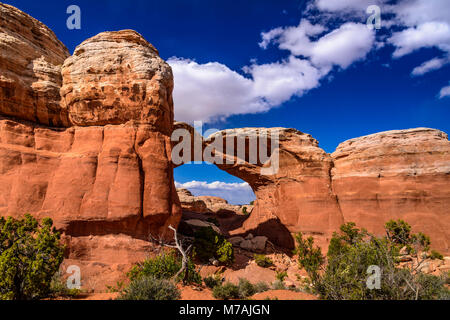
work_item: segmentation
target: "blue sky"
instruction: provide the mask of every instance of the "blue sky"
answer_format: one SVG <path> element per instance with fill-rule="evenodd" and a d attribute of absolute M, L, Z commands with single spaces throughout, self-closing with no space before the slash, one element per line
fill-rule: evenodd
<path fill-rule="evenodd" d="M 175 112 L 179 120 L 206 120 L 205 128 L 268 127 L 292 127 L 314 136 L 325 151 L 332 153 L 339 143 L 351 138 L 387 130 L 430 126 L 450 133 L 450 0 L 408 0 L 400 1 L 378 0 L 234 1 L 189 0 L 165 1 L 34 1 L 4 1 L 17 7 L 48 25 L 71 52 L 84 40 L 103 31 L 134 29 L 140 33 L 159 50 L 161 56 L 173 66 L 175 78 Z M 177 182 L 191 186 L 195 194 L 208 194 L 221 195 L 234 203 L 247 202 L 253 197 L 251 190 L 238 179 L 210 165 L 186 165 L 176 169 L 175 176 Z M 66 8 L 73 3 L 81 8 L 81 30 L 69 30 L 66 26 Z M 381 30 L 369 30 L 366 25 L 366 7 L 376 3 L 381 10 Z M 215 181 L 235 184 L 230 185 L 210 184 Z"/>

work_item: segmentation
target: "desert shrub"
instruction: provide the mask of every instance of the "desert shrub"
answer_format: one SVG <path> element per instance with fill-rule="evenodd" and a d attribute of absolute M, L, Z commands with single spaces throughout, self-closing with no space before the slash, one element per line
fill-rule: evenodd
<path fill-rule="evenodd" d="M 431 243 L 430 238 L 426 235 L 420 232 L 416 234 L 411 234 L 411 228 L 409 224 L 402 220 L 389 220 L 385 225 L 386 234 L 390 244 L 397 247 L 397 249 L 406 246 L 408 253 L 417 253 L 417 249 L 419 248 L 424 251 L 428 251 Z"/>
<path fill-rule="evenodd" d="M 62 273 L 58 272 L 52 277 L 50 285 L 50 295 L 54 297 L 68 297 L 73 298 L 77 296 L 81 293 L 81 290 L 76 288 L 70 289 L 67 286 L 66 282 L 62 279 L 61 274 Z"/>
<path fill-rule="evenodd" d="M 220 262 L 227 265 L 231 264 L 234 260 L 234 252 L 232 244 L 226 240 L 224 236 L 221 235 L 216 232 L 210 227 L 206 228 L 201 228 L 195 232 L 194 237 L 194 254 L 196 258 L 203 262 L 208 262 L 210 258 L 215 258 Z"/>
<path fill-rule="evenodd" d="M 220 276 L 216 275 L 214 276 L 209 276 L 203 279 L 204 282 L 207 287 L 212 289 L 213 288 L 216 286 L 220 286 L 222 282 L 222 280 Z"/>
<path fill-rule="evenodd" d="M 246 279 L 240 278 L 237 286 L 229 282 L 222 285 L 220 284 L 216 285 L 213 289 L 213 295 L 215 298 L 227 300 L 230 299 L 246 299 L 252 296 L 257 293 L 266 291 L 270 288 L 266 284 L 261 282 L 255 285 L 251 283 Z"/>
<path fill-rule="evenodd" d="M 233 246 L 230 242 L 225 239 L 224 239 L 220 245 L 218 245 L 216 252 L 216 256 L 219 262 L 223 264 L 228 265 L 232 264 L 234 260 L 234 250 Z"/>
<path fill-rule="evenodd" d="M 213 294 L 214 298 L 219 299 L 227 300 L 230 299 L 236 299 L 240 298 L 239 293 L 239 287 L 229 282 L 226 282 L 225 284 L 217 286 L 213 288 Z"/>
<path fill-rule="evenodd" d="M 119 295 L 118 300 L 175 300 L 179 299 L 181 295 L 178 289 L 172 281 L 165 279 L 160 279 L 150 276 L 144 276 L 136 279 L 132 281 L 126 289 Z"/>
<path fill-rule="evenodd" d="M 285 290 L 286 288 L 286 287 L 283 281 L 277 280 L 272 284 L 272 289 L 275 290 Z"/>
<path fill-rule="evenodd" d="M 354 222 L 343 225 L 340 233 L 335 233 L 331 239 L 327 256 L 327 263 L 325 267 L 325 258 L 321 254 L 319 248 L 314 247 L 312 238 L 304 239 L 300 233 L 296 238 L 297 244 L 297 252 L 303 256 L 299 256 L 299 265 L 307 271 L 311 281 L 313 291 L 325 299 L 347 300 L 374 299 L 399 300 L 422 299 L 441 299 L 447 296 L 449 291 L 444 286 L 445 280 L 431 275 L 425 275 L 417 270 L 398 266 L 399 246 L 409 246 L 412 252 L 418 253 L 426 249 L 430 245 L 429 238 L 422 234 L 411 234 L 409 225 L 400 220 L 396 222 L 392 220 L 386 224 L 387 236 L 380 238 L 370 234 L 365 230 L 356 229 Z M 379 266 L 381 273 L 380 288 L 371 290 L 367 287 L 367 280 L 369 276 L 367 272 L 369 266 Z"/>
<path fill-rule="evenodd" d="M 111 293 L 122 292 L 125 287 L 125 283 L 122 281 L 117 281 L 115 285 L 106 285 L 107 292 Z"/>
<path fill-rule="evenodd" d="M 448 281 L 448 275 L 438 276 L 431 275 L 427 274 L 419 273 L 417 277 L 417 281 L 419 289 L 420 295 L 421 300 L 450 300 L 450 291 L 444 286 Z"/>
<path fill-rule="evenodd" d="M 393 243 L 401 245 L 406 245 L 410 244 L 411 240 L 411 228 L 405 221 L 401 220 L 396 221 L 392 220 L 390 220 L 385 224 L 385 228 L 387 232 L 388 236 L 388 237 Z"/>
<path fill-rule="evenodd" d="M 254 285 L 255 287 L 255 289 L 257 293 L 262 292 L 264 292 L 270 289 L 269 285 L 265 282 L 259 282 Z"/>
<path fill-rule="evenodd" d="M 135 280 L 141 277 L 153 277 L 157 279 L 170 279 L 174 277 L 181 268 L 182 264 L 182 259 L 175 251 L 171 251 L 168 253 L 163 253 L 153 258 L 149 258 L 142 262 L 136 265 L 128 272 L 128 276 L 131 281 Z M 187 283 L 201 284 L 202 278 L 195 269 L 195 265 L 189 260 L 188 267 L 188 276 Z M 177 282 L 178 281 L 184 280 L 184 275 L 183 273 L 178 276 Z"/>
<path fill-rule="evenodd" d="M 51 219 L 47 218 L 42 220 L 41 224 L 32 216 L 27 214 L 23 219 L 17 220 L 10 217 L 6 219 L 0 217 L 0 299 L 17 300 L 26 300 L 43 298 L 50 294 L 50 288 L 52 277 L 58 270 L 63 260 L 64 247 L 60 242 L 60 235 L 53 227 L 53 223 Z"/>
<path fill-rule="evenodd" d="M 260 254 L 255 254 L 254 256 L 256 264 L 261 267 L 266 268 L 273 266 L 273 262 L 270 258 L 265 256 L 266 255 Z"/>
<path fill-rule="evenodd" d="M 319 247 L 314 247 L 314 241 L 312 237 L 308 237 L 307 239 L 303 239 L 302 233 L 298 233 L 295 237 L 297 244 L 296 248 L 293 252 L 298 255 L 298 263 L 301 268 L 305 269 L 308 274 L 314 286 L 316 285 L 320 278 L 319 274 L 319 270 L 325 262 L 325 260 Z M 331 248 L 331 242 L 330 245 Z"/>
<path fill-rule="evenodd" d="M 430 258 L 434 260 L 436 259 L 443 260 L 444 258 L 444 256 L 442 254 L 435 250 L 431 250 L 430 257 Z"/>
<path fill-rule="evenodd" d="M 247 207 L 243 207 L 242 209 L 242 213 L 245 215 L 248 215 L 249 214 L 247 210 Z"/>
<path fill-rule="evenodd" d="M 283 271 L 284 272 L 277 272 L 276 276 L 277 277 L 275 278 L 281 282 L 285 281 L 284 280 L 287 276 L 287 272 Z"/>
<path fill-rule="evenodd" d="M 257 290 L 255 286 L 247 280 L 245 279 L 239 279 L 238 287 L 239 297 L 243 299 L 247 298 L 257 293 Z"/>

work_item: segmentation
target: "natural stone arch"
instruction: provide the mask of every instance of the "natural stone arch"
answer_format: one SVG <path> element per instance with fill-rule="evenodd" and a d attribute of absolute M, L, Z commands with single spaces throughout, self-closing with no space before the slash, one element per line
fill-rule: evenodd
<path fill-rule="evenodd" d="M 290 247 L 294 244 L 291 235 L 300 231 L 315 238 L 317 244 L 326 249 L 333 232 L 338 231 L 341 224 L 350 221 L 380 236 L 384 235 L 384 224 L 391 219 L 402 219 L 411 224 L 414 232 L 423 232 L 430 235 L 434 248 L 448 253 L 450 242 L 448 212 L 448 205 L 450 197 L 450 144 L 447 134 L 435 129 L 421 128 L 383 132 L 349 140 L 340 144 L 334 153 L 330 154 L 318 147 L 318 142 L 311 136 L 294 129 L 278 128 L 249 128 L 224 130 L 204 139 L 187 124 L 176 123 L 175 128 L 186 128 L 204 148 L 212 143 L 214 136 L 241 138 L 246 139 L 250 136 L 276 132 L 279 137 L 279 171 L 271 175 L 261 175 L 262 163 L 252 164 L 248 162 L 247 147 L 244 162 L 235 155 L 224 152 L 215 154 L 221 158 L 235 159 L 229 163 L 215 164 L 221 169 L 249 183 L 256 196 L 255 206 L 250 216 L 240 227 L 230 233 L 234 235 L 250 233 L 266 236 L 273 242 L 284 247 Z"/>
<path fill-rule="evenodd" d="M 332 166 L 331 156 L 318 147 L 318 142 L 310 136 L 294 129 L 278 128 L 252 128 L 224 130 L 203 139 L 190 125 L 180 122 L 174 124 L 174 129 L 183 129 L 189 131 L 191 139 L 191 149 L 201 144 L 203 151 L 218 138 L 223 138 L 223 152 L 218 151 L 214 152 L 216 159 L 223 159 L 222 163 L 214 164 L 220 169 L 249 183 L 256 197 L 255 206 L 251 214 L 241 227 L 231 231 L 231 235 L 240 235 L 250 233 L 267 236 L 271 241 L 283 247 L 292 248 L 294 244 L 291 234 L 301 231 L 308 234 L 314 235 L 320 240 L 326 241 L 331 232 L 336 230 L 343 221 L 336 197 L 331 191 L 331 184 L 330 173 Z M 249 161 L 250 140 L 259 138 L 260 136 L 271 137 L 274 131 L 279 138 L 279 171 L 273 174 L 261 174 L 261 169 L 267 167 L 267 163 Z M 238 156 L 237 146 L 240 140 L 246 140 L 244 156 Z M 235 142 L 234 154 L 226 154 L 226 140 Z M 271 151 L 273 142 L 269 139 L 267 145 Z M 193 157 L 188 161 L 195 161 Z"/>

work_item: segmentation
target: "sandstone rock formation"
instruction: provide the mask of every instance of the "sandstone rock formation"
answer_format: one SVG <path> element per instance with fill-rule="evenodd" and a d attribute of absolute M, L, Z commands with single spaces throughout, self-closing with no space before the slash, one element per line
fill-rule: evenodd
<path fill-rule="evenodd" d="M 75 51 L 74 56 L 68 57 L 67 50 L 46 26 L 11 6 L 0 4 L 0 163 L 0 215 L 18 217 L 28 212 L 40 218 L 51 217 L 62 232 L 68 245 L 67 260 L 82 267 L 82 275 L 96 274 L 100 287 L 115 283 L 114 275 L 123 274 L 124 268 L 148 255 L 148 241 L 149 233 L 159 237 L 173 237 L 168 225 L 177 226 L 181 218 L 181 211 L 173 179 L 170 136 L 173 129 L 173 104 L 172 99 L 173 79 L 170 67 L 159 57 L 156 49 L 137 33 L 129 30 L 102 33 L 82 43 Z"/>
<path fill-rule="evenodd" d="M 403 219 L 412 225 L 414 233 L 420 231 L 430 235 L 434 248 L 448 253 L 450 249 L 450 222 L 448 208 L 450 204 L 450 143 L 446 134 L 438 130 L 422 128 L 384 132 L 350 140 L 341 144 L 333 154 L 328 154 L 318 147 L 318 142 L 310 136 L 294 129 L 276 128 L 244 128 L 225 130 L 217 133 L 203 140 L 203 148 L 212 147 L 218 139 L 223 140 L 225 153 L 214 150 L 213 155 L 215 160 L 219 159 L 217 166 L 249 183 L 255 193 L 257 200 L 252 213 L 242 226 L 230 232 L 231 235 L 245 235 L 249 233 L 266 236 L 274 243 L 286 247 L 293 247 L 292 234 L 300 231 L 315 237 L 318 244 L 325 249 L 332 234 L 342 223 L 352 221 L 374 233 L 382 235 L 384 223 L 391 219 Z M 270 137 L 273 132 L 279 137 L 279 170 L 273 174 L 262 174 L 267 164 L 248 160 L 252 142 L 262 135 Z M 228 138 L 238 146 L 240 140 L 245 142 L 245 154 L 239 155 L 236 151 L 228 152 L 225 145 Z"/>
<path fill-rule="evenodd" d="M 145 125 L 136 126 L 129 124 L 99 127 L 77 127 L 65 129 L 51 129 L 28 123 L 20 123 L 10 120 L 0 120 L 0 215 L 18 216 L 29 212 L 41 217 L 52 217 L 58 227 L 70 235 L 79 235 L 121 233 L 129 234 L 138 238 L 147 239 L 149 230 L 157 233 L 169 223 L 177 225 L 180 213 L 173 181 L 170 159 L 165 150 L 170 149 L 170 143 L 167 137 Z"/>
<path fill-rule="evenodd" d="M 69 55 L 68 50 L 56 37 L 50 29 L 40 22 L 12 6 L 0 3 L 0 114 L 52 126 L 68 126 L 68 114 L 60 105 L 60 89 L 62 81 L 61 72 L 61 66 Z"/>
<path fill-rule="evenodd" d="M 223 220 L 220 224 L 231 235 L 244 237 L 251 233 L 263 243 L 267 240 L 284 247 L 293 248 L 292 234 L 301 231 L 316 238 L 324 248 L 332 234 L 344 222 L 353 221 L 379 235 L 386 220 L 401 218 L 412 224 L 414 232 L 421 231 L 430 235 L 434 247 L 446 253 L 450 252 L 450 143 L 446 134 L 438 130 L 423 128 L 385 132 L 346 141 L 331 155 L 322 150 L 314 138 L 295 129 L 277 128 L 250 128 L 225 130 L 204 139 L 186 124 L 173 123 L 173 79 L 171 69 L 158 55 L 157 50 L 136 32 L 129 30 L 102 33 L 83 42 L 70 58 L 65 47 L 46 26 L 15 8 L 0 3 L 0 215 L 17 217 L 29 212 L 40 218 L 52 217 L 69 245 L 66 262 L 78 265 L 102 286 L 115 284 L 118 275 L 123 275 L 129 265 L 144 258 L 149 252 L 148 234 L 171 237 L 167 229 L 168 225 L 177 226 L 181 218 L 181 207 L 173 179 L 173 168 L 183 163 L 172 162 L 172 131 L 183 127 L 200 142 L 200 151 L 209 151 L 219 168 L 249 183 L 257 198 L 253 211 L 243 223 L 240 219 Z M 215 214 L 228 209 L 235 212 L 236 208 L 215 197 L 192 197 L 185 193 L 181 196 L 184 207 Z M 266 136 L 270 138 L 259 150 L 266 148 L 272 155 L 278 154 L 279 161 L 251 161 L 252 142 Z M 229 151 L 227 147 L 238 144 L 244 142 L 243 154 Z M 274 135 L 279 137 L 279 147 L 275 147 Z M 219 140 L 225 148 L 214 148 Z"/>
<path fill-rule="evenodd" d="M 444 252 L 450 251 L 450 143 L 446 134 L 438 130 L 422 128 L 408 130 L 388 131 L 354 139 L 341 143 L 332 155 L 334 166 L 332 171 L 333 189 L 338 198 L 341 211 L 346 221 L 353 221 L 378 234 L 384 234 L 383 227 L 384 222 L 393 219 L 403 219 L 412 225 L 414 231 L 421 231 L 431 236 L 432 245 Z"/>
<path fill-rule="evenodd" d="M 192 194 L 189 190 L 181 188 L 177 188 L 177 192 L 181 206 L 183 211 L 199 213 L 210 213 L 210 211 L 207 206 L 205 202 L 192 195 Z"/>
<path fill-rule="evenodd" d="M 244 222 L 243 226 L 230 234 L 236 235 L 243 233 L 250 233 L 267 236 L 272 242 L 282 246 L 292 248 L 294 244 L 290 233 L 302 231 L 306 233 L 324 236 L 324 240 L 333 231 L 337 230 L 344 220 L 340 212 L 336 197 L 332 191 L 330 173 L 333 164 L 331 156 L 318 147 L 318 142 L 312 137 L 294 129 L 278 128 L 246 128 L 226 130 L 207 138 L 205 144 L 210 145 L 220 136 L 226 145 L 226 139 L 234 139 L 237 147 L 239 140 L 247 142 L 244 156 L 239 156 L 236 152 L 232 154 L 216 154 L 224 159 L 223 163 L 216 166 L 249 183 L 257 198 L 254 208 L 248 220 Z M 249 163 L 250 141 L 254 143 L 260 135 L 270 137 L 275 133 L 279 138 L 279 170 L 274 174 L 262 174 L 262 170 L 268 163 Z M 226 159 L 232 160 L 228 165 Z M 271 151 L 270 138 L 268 144 Z"/>
<path fill-rule="evenodd" d="M 158 56 L 158 51 L 139 34 L 132 30 L 123 30 L 119 32 L 103 32 L 85 41 L 76 48 L 73 55 L 66 60 L 62 68 L 63 84 L 61 89 L 62 107 L 68 110 L 69 118 L 72 124 L 81 126 L 115 124 L 119 124 L 132 120 L 149 125 L 165 134 L 170 134 L 172 130 L 173 116 L 173 104 L 172 100 L 173 78 L 171 68 Z"/>
<path fill-rule="evenodd" d="M 253 206 L 249 205 L 234 205 L 230 204 L 224 199 L 219 197 L 209 196 L 193 196 L 189 190 L 182 188 L 177 188 L 178 195 L 183 212 L 199 213 L 222 214 L 243 214 L 243 208 L 246 207 L 249 214 L 252 210 Z"/>

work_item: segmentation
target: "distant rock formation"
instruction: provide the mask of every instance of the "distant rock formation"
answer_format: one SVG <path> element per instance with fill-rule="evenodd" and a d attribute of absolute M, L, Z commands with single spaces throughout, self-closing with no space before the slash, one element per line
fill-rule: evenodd
<path fill-rule="evenodd" d="M 248 214 L 252 211 L 253 205 L 232 205 L 228 203 L 225 199 L 219 197 L 209 196 L 193 196 L 189 190 L 182 188 L 177 188 L 178 198 L 179 196 L 181 207 L 184 212 L 199 213 L 222 214 L 230 213 L 235 214 L 243 214 L 243 209 L 245 206 Z"/>

